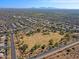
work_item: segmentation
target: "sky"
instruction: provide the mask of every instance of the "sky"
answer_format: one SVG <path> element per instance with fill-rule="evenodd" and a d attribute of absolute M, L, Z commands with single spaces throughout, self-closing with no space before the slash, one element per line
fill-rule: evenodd
<path fill-rule="evenodd" d="M 49 7 L 58 8 L 63 9 L 61 8 L 66 9 L 79 9 L 79 0 L 0 0 L 0 8 L 31 8 L 35 7 L 33 8 L 45 7 Z"/>

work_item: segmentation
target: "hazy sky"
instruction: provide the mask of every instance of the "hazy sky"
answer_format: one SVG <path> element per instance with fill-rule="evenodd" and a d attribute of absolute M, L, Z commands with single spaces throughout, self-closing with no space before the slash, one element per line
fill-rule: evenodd
<path fill-rule="evenodd" d="M 41 7 L 54 7 L 59 8 L 72 9 L 79 9 L 79 0 L 0 0 L 0 8 L 25 8 L 38 7 L 36 8 Z"/>

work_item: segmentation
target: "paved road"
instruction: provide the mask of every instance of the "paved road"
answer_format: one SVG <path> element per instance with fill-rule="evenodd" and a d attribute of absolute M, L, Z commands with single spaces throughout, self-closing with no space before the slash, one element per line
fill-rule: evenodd
<path fill-rule="evenodd" d="M 5 32 L 5 47 L 4 45 L 5 49 L 5 59 L 7 59 L 7 40 L 6 42 L 7 38 L 6 34 L 7 35 Z"/>
<path fill-rule="evenodd" d="M 79 40 L 78 42 L 73 43 L 64 47 L 58 49 L 52 52 L 52 51 L 46 54 L 41 55 L 35 58 L 32 59 L 43 59 L 43 58 L 51 55 L 63 50 L 73 46 L 79 44 Z"/>
<path fill-rule="evenodd" d="M 13 38 L 14 34 L 15 33 L 11 32 L 11 59 L 16 59 L 16 54 L 14 42 L 14 36 Z"/>

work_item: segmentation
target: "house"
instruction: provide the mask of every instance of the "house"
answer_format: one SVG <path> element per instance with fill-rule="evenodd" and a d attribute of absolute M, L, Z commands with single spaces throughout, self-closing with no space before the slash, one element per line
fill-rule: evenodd
<path fill-rule="evenodd" d="M 0 53 L 0 59 L 4 59 L 4 54 L 2 53 Z"/>

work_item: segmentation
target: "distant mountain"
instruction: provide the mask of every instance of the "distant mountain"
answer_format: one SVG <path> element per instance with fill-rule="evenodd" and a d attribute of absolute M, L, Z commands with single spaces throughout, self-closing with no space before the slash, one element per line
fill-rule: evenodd
<path fill-rule="evenodd" d="M 30 8 L 25 8 L 28 9 L 57 9 L 59 8 L 51 7 L 41 7 L 37 8 L 34 7 Z"/>
<path fill-rule="evenodd" d="M 41 7 L 35 8 L 37 7 L 32 7 L 30 8 L 0 8 L 0 10 L 17 10 L 22 9 L 20 10 L 27 9 L 57 9 L 59 8 L 51 7 Z"/>
<path fill-rule="evenodd" d="M 37 12 L 41 13 L 39 12 L 44 13 L 65 13 L 78 14 L 79 16 L 79 9 L 61 9 L 53 7 L 43 7 L 37 8 L 34 7 L 30 8 L 0 8 L 0 13 L 7 13 L 5 12 L 10 13 L 24 13 L 22 12 L 27 13 L 32 13 L 36 12 L 39 13 Z"/>
<path fill-rule="evenodd" d="M 57 9 L 59 8 L 51 7 L 41 7 L 39 8 L 37 9 Z"/>

